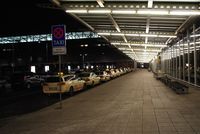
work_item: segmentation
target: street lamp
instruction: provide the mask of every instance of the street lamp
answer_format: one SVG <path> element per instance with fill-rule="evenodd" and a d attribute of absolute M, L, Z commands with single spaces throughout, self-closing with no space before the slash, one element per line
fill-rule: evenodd
<path fill-rule="evenodd" d="M 88 47 L 88 44 L 83 44 L 79 46 L 82 48 L 82 53 L 79 55 L 82 56 L 82 67 L 84 70 L 85 66 L 84 64 L 85 60 L 85 56 L 87 56 L 87 53 L 83 52 L 86 50 L 84 49 Z"/>
<path fill-rule="evenodd" d="M 87 56 L 87 54 L 80 54 L 81 57 L 82 55 L 82 66 L 83 70 L 85 67 L 84 63 L 85 59 L 85 56 Z"/>

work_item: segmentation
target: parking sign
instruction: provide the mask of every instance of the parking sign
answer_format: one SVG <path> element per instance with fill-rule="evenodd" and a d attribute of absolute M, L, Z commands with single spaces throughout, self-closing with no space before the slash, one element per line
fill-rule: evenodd
<path fill-rule="evenodd" d="M 55 55 L 65 55 L 66 53 L 66 45 L 65 34 L 66 30 L 65 29 L 65 25 L 53 25 L 52 28 L 52 54 Z"/>

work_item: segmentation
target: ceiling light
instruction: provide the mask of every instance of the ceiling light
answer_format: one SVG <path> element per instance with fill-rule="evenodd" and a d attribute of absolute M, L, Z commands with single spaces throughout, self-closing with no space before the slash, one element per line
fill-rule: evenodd
<path fill-rule="evenodd" d="M 152 8 L 153 6 L 153 0 L 148 0 L 148 8 Z"/>
<path fill-rule="evenodd" d="M 115 45 L 120 45 L 122 43 L 113 42 L 110 44 Z"/>
<path fill-rule="evenodd" d="M 139 36 L 139 34 L 125 34 L 125 36 Z"/>
<path fill-rule="evenodd" d="M 155 10 L 147 9 L 149 10 L 145 9 L 143 10 L 141 9 L 137 11 L 137 14 L 141 14 L 154 15 L 168 15 L 168 11 L 166 10 Z"/>
<path fill-rule="evenodd" d="M 140 34 L 141 37 L 157 37 L 159 35 L 147 34 Z"/>
<path fill-rule="evenodd" d="M 85 9 L 75 10 L 71 9 L 73 10 L 66 10 L 67 13 L 87 13 L 87 10 Z"/>
<path fill-rule="evenodd" d="M 113 10 L 112 13 L 115 14 L 135 14 L 137 12 L 134 10 Z"/>
<path fill-rule="evenodd" d="M 197 35 L 192 35 L 189 37 L 199 37 L 200 35 L 200 34 L 195 34 Z"/>
<path fill-rule="evenodd" d="M 170 15 L 200 15 L 200 11 L 196 10 L 195 11 L 193 10 L 187 11 L 189 10 L 172 10 L 171 12 L 170 10 Z"/>
<path fill-rule="evenodd" d="M 111 10 L 107 9 L 103 9 L 105 10 L 89 10 L 88 13 L 95 13 L 100 14 L 107 13 L 111 13 Z"/>
<path fill-rule="evenodd" d="M 109 35 L 113 36 L 111 35 L 116 36 L 131 36 L 135 37 L 133 36 L 138 37 L 156 37 L 171 38 L 176 38 L 176 36 L 174 35 L 165 35 L 151 34 L 129 34 L 119 33 L 121 32 L 117 33 L 103 32 L 102 33 L 98 33 L 98 35 L 106 35 L 111 36 Z"/>
<path fill-rule="evenodd" d="M 99 35 L 112 35 L 109 33 L 96 33 Z"/>

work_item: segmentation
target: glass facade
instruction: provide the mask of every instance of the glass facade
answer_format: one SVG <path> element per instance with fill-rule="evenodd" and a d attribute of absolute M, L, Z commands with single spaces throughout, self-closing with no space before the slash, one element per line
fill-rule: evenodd
<path fill-rule="evenodd" d="M 200 27 L 196 28 L 194 24 L 191 28 L 188 29 L 191 29 L 187 31 L 185 36 L 181 36 L 183 37 L 177 42 L 171 46 L 169 46 L 162 51 L 160 55 L 161 57 L 161 70 L 165 73 L 175 78 L 180 79 L 193 84 L 200 86 Z"/>

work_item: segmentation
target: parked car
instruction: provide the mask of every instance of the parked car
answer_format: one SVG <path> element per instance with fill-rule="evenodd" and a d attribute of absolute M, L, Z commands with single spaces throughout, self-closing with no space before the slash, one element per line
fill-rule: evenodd
<path fill-rule="evenodd" d="M 27 72 L 15 72 L 10 76 L 10 80 L 12 88 L 13 89 L 23 89 L 25 86 L 25 82 L 27 78 L 33 76 L 34 74 L 35 73 Z"/>
<path fill-rule="evenodd" d="M 97 71 L 99 72 L 94 72 L 96 73 L 99 78 L 100 76 L 100 81 L 105 82 L 105 81 L 109 81 L 111 78 L 109 74 L 105 71 Z"/>
<path fill-rule="evenodd" d="M 80 78 L 75 75 L 65 75 L 61 77 L 57 76 L 59 75 L 54 75 L 52 76 L 46 77 L 46 79 L 44 83 L 43 84 L 43 93 L 48 94 L 57 93 L 61 93 L 59 92 L 64 93 L 68 92 L 72 95 L 75 91 L 83 90 L 82 89 L 86 88 L 86 84 L 84 80 L 80 80 L 82 79 Z"/>
<path fill-rule="evenodd" d="M 82 72 L 79 74 L 78 75 L 81 79 L 85 80 L 87 86 L 92 86 L 96 85 L 100 83 L 100 77 L 99 77 L 93 72 Z"/>
<path fill-rule="evenodd" d="M 42 86 L 42 84 L 44 81 L 44 79 L 38 75 L 33 75 L 35 76 L 30 76 L 25 78 L 25 84 L 26 88 L 30 89 L 32 87 L 38 86 Z"/>
<path fill-rule="evenodd" d="M 116 75 L 118 78 L 121 74 L 119 70 L 120 69 L 114 69 Z"/>

